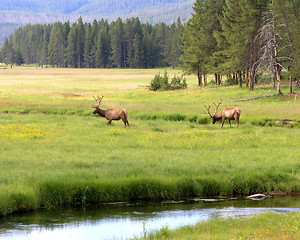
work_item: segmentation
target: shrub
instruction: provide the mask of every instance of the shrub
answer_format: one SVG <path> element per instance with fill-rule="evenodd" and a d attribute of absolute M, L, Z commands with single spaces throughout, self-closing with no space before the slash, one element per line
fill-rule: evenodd
<path fill-rule="evenodd" d="M 153 78 L 150 84 L 150 90 L 155 91 L 159 90 L 161 87 L 161 78 L 160 74 L 156 74 L 154 78 L 154 80 Z"/>
<path fill-rule="evenodd" d="M 187 87 L 186 79 L 182 77 L 180 77 L 174 76 L 171 81 L 171 83 L 169 83 L 169 77 L 166 70 L 165 71 L 163 76 L 159 75 L 161 74 L 156 74 L 154 78 L 151 81 L 150 86 L 150 90 L 154 91 L 161 90 L 165 91 L 168 90 L 173 90 L 186 89 Z"/>
<path fill-rule="evenodd" d="M 187 87 L 186 79 L 181 77 L 174 76 L 171 81 L 171 82 L 170 86 L 172 90 L 186 89 Z"/>

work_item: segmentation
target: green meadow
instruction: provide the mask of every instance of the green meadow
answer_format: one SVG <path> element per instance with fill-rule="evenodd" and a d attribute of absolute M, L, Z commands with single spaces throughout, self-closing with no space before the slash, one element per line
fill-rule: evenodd
<path fill-rule="evenodd" d="M 196 76 L 187 76 L 188 89 L 179 91 L 151 92 L 147 87 L 156 73 L 164 73 L 164 69 L 56 69 L 15 68 L 0 70 L 0 214 L 4 215 L 12 212 L 33 210 L 44 207 L 53 208 L 60 205 L 69 206 L 82 206 L 106 202 L 127 201 L 157 201 L 198 197 L 242 196 L 255 193 L 275 191 L 300 192 L 300 135 L 299 122 L 286 126 L 275 124 L 274 120 L 287 120 L 300 121 L 300 99 L 294 96 L 287 96 L 288 86 L 283 86 L 284 97 L 273 96 L 250 101 L 237 100 L 276 93 L 269 84 L 257 85 L 254 91 L 250 92 L 246 87 L 240 88 L 236 86 L 198 88 Z M 213 125 L 204 112 L 204 106 L 220 100 L 222 104 L 220 108 L 237 106 L 242 109 L 239 129 L 232 120 L 232 129 L 226 121 L 223 130 L 220 123 Z M 115 108 L 126 108 L 131 128 L 125 128 L 122 121 L 113 121 L 109 128 L 106 119 L 92 115 L 93 95 L 105 95 L 101 104 L 102 109 Z M 181 72 L 175 69 L 168 69 L 169 76 L 180 76 Z"/>

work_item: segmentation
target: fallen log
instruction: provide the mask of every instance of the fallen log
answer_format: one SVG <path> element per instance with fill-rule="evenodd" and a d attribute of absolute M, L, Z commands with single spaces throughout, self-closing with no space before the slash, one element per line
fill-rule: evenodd
<path fill-rule="evenodd" d="M 249 101 L 258 99 L 266 97 L 272 97 L 277 95 L 278 94 L 269 95 L 271 94 L 267 94 L 265 95 L 256 97 L 245 99 L 239 99 L 236 101 Z"/>
<path fill-rule="evenodd" d="M 247 199 L 256 200 L 262 200 L 266 198 L 268 196 L 264 194 L 256 194 L 246 197 Z"/>

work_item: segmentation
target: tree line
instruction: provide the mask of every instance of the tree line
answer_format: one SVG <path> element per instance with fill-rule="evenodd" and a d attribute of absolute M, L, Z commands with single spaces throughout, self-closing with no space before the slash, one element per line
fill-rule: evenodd
<path fill-rule="evenodd" d="M 29 24 L 15 31 L 3 44 L 0 51 L 0 60 L 8 64 L 37 64 L 41 66 L 48 65 L 55 67 L 90 68 L 109 68 L 113 67 L 124 68 L 149 68 L 171 66 L 177 67 L 179 63 L 179 57 L 181 53 L 179 46 L 180 38 L 184 28 L 179 18 L 173 24 L 169 25 L 162 23 L 152 25 L 148 23 L 141 23 L 139 18 L 131 18 L 124 21 L 120 18 L 110 23 L 102 19 L 101 21 L 94 20 L 93 23 L 83 23 L 81 16 L 76 23 L 71 24 L 68 22 L 57 22 L 53 24 L 37 24 L 33 25 Z"/>
<path fill-rule="evenodd" d="M 287 71 L 290 79 L 291 92 L 292 88 L 291 83 L 293 79 L 300 77 L 300 1 L 290 0 L 197 0 L 193 7 L 194 13 L 191 18 L 187 22 L 182 40 L 182 54 L 180 58 L 182 64 L 181 66 L 186 73 L 197 73 L 199 85 L 205 84 L 207 74 L 214 74 L 216 83 L 220 84 L 222 76 L 226 75 L 230 78 L 236 79 L 240 87 L 244 81 L 249 88 L 252 91 L 255 83 L 259 81 L 258 76 L 263 79 L 272 79 L 274 88 L 276 83 L 278 94 L 282 94 L 280 81 L 282 71 Z"/>
<path fill-rule="evenodd" d="M 91 23 L 83 23 L 81 18 L 74 24 L 57 22 L 51 25 L 28 25 L 19 29 L 5 41 L 0 51 L 0 60 L 10 63 L 14 62 L 37 63 L 42 66 L 47 64 L 58 67 L 91 68 L 97 67 L 104 68 L 116 67 L 121 68 L 147 68 L 171 66 L 175 67 L 179 66 L 186 74 L 197 74 L 199 86 L 207 84 L 207 74 L 214 74 L 216 84 L 221 84 L 223 75 L 236 82 L 241 88 L 244 81 L 251 91 L 258 81 L 272 81 L 275 89 L 277 85 L 278 94 L 282 94 L 281 89 L 281 73 L 287 71 L 291 84 L 294 79 L 300 79 L 300 1 L 292 0 L 196 0 L 193 9 L 193 14 L 186 23 L 182 25 L 180 18 L 170 26 L 163 23 L 152 25 L 148 23 L 141 23 L 138 18 L 132 18 L 124 21 L 119 18 L 111 23 L 103 20 Z"/>

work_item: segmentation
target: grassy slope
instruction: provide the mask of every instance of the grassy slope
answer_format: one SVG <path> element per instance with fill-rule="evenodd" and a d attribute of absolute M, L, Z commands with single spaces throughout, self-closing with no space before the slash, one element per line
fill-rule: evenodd
<path fill-rule="evenodd" d="M 265 118 L 276 119 L 300 119 L 300 109 L 299 100 L 294 105 L 294 98 L 278 97 L 247 102 L 237 102 L 233 100 L 275 92 L 266 86 L 258 88 L 253 92 L 235 87 L 206 89 L 196 89 L 196 81 L 194 77 L 188 77 L 189 89 L 175 92 L 151 92 L 144 87 L 158 71 L 163 72 L 163 69 L 141 70 L 129 70 L 19 69 L 1 70 L 0 81 L 0 157 L 2 163 L 0 179 L 0 213 L 4 214 L 19 210 L 35 209 L 40 206 L 62 204 L 83 204 L 109 201 L 148 200 L 156 200 L 198 196 L 247 194 L 274 190 L 299 191 L 300 154 L 299 149 L 299 129 L 276 127 L 262 127 L 251 124 Z M 202 106 L 222 98 L 225 106 L 237 105 L 243 109 L 240 129 L 229 128 L 227 123 L 222 130 L 219 125 L 201 125 L 197 122 L 183 121 L 167 121 L 163 119 L 176 119 L 183 115 L 189 120 L 196 116 L 196 121 L 205 119 Z M 126 108 L 129 113 L 130 129 L 124 129 L 122 122 L 114 122 L 112 127 L 106 127 L 106 120 L 91 115 L 92 95 L 104 93 L 103 108 Z M 169 70 L 170 74 L 179 73 L 175 70 Z M 146 119 L 154 116 L 160 119 Z"/>

